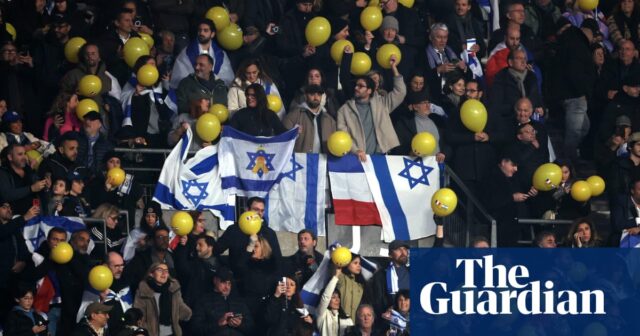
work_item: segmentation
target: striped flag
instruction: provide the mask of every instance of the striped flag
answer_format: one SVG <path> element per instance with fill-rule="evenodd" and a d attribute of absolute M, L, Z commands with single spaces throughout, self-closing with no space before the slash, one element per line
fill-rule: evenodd
<path fill-rule="evenodd" d="M 640 235 L 635 235 L 629 234 L 627 230 L 626 229 L 622 231 L 622 233 L 620 243 L 620 247 L 623 248 L 639 248 L 640 246 Z"/>
<path fill-rule="evenodd" d="M 27 247 L 32 254 L 35 251 L 46 238 L 50 230 L 54 227 L 63 228 L 67 233 L 67 241 L 73 232 L 87 228 L 80 218 L 74 217 L 48 216 L 37 216 L 28 221 L 23 228 L 23 234 Z M 93 241 L 90 241 L 89 254 L 93 248 Z"/>

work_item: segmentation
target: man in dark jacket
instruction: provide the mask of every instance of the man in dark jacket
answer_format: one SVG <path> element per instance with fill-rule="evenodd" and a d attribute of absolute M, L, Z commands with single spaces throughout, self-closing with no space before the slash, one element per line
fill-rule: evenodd
<path fill-rule="evenodd" d="M 486 55 L 487 51 L 486 43 L 484 41 L 484 33 L 482 25 L 473 16 L 471 12 L 471 7 L 470 0 L 455 0 L 455 14 L 450 15 L 445 22 L 449 30 L 449 44 L 455 53 L 459 54 L 463 51 L 470 50 L 475 53 L 479 60 Z M 475 39 L 475 45 L 466 45 L 470 39 Z"/>
<path fill-rule="evenodd" d="M 9 202 L 2 201 L 0 204 L 0 253 L 3 257 L 0 260 L 0 316 L 5 316 L 13 304 L 10 291 L 17 285 L 17 277 L 24 269 L 26 265 L 26 261 L 30 259 L 30 254 L 27 248 L 22 232 L 25 223 L 40 213 L 40 208 L 36 206 L 32 206 L 23 216 L 19 216 L 13 219 L 13 213 Z"/>
<path fill-rule="evenodd" d="M 640 214 L 637 205 L 640 204 L 640 179 L 634 179 L 629 187 L 631 192 L 624 194 L 619 194 L 616 198 L 615 202 L 612 202 L 611 217 L 611 222 L 613 230 L 612 235 L 618 239 L 613 238 L 609 240 L 612 242 L 618 241 L 623 230 L 627 230 L 628 233 L 632 235 L 640 235 Z"/>
<path fill-rule="evenodd" d="M 629 153 L 629 157 L 619 157 L 613 164 L 610 169 L 607 180 L 607 190 L 609 194 L 610 202 L 614 202 L 620 194 L 626 194 L 627 189 L 631 182 L 640 176 L 640 132 L 636 132 L 631 135 L 627 144 L 627 148 Z"/>
<path fill-rule="evenodd" d="M 572 160 L 577 158 L 577 147 L 588 132 L 590 123 L 587 114 L 587 99 L 590 94 L 595 83 L 595 69 L 590 46 L 599 32 L 598 23 L 593 19 L 584 19 L 581 28 L 570 27 L 559 38 L 560 49 L 555 59 L 563 61 L 559 78 L 562 85 L 558 85 L 559 91 L 558 95 L 563 99 L 562 103 L 565 114 L 565 155 Z"/>
<path fill-rule="evenodd" d="M 80 133 L 78 141 L 78 157 L 77 161 L 81 163 L 87 168 L 87 172 L 90 178 L 94 178 L 95 176 L 100 174 L 102 162 L 104 161 L 104 156 L 113 149 L 113 144 L 108 140 L 106 135 L 101 132 L 102 126 L 102 120 L 100 115 L 97 111 L 93 111 L 86 114 L 83 119 L 83 128 Z"/>
<path fill-rule="evenodd" d="M 323 255 L 316 250 L 317 238 L 313 232 L 306 229 L 303 229 L 297 233 L 298 249 L 295 254 L 290 256 L 285 259 L 285 269 L 284 274 L 294 274 L 298 288 L 302 288 L 306 282 L 310 279 L 318 268 L 323 259 Z"/>
<path fill-rule="evenodd" d="M 0 193 L 5 202 L 9 202 L 13 210 L 17 213 L 25 213 L 32 205 L 34 199 L 38 199 L 41 191 L 51 186 L 51 179 L 45 178 L 38 180 L 36 175 L 27 164 L 27 160 L 25 147 L 19 144 L 11 144 L 2 150 L 2 167 L 0 167 Z"/>
<path fill-rule="evenodd" d="M 57 139 L 57 152 L 45 159 L 41 164 L 38 171 L 38 176 L 48 178 L 52 181 L 59 179 L 66 179 L 73 171 L 83 172 L 87 168 L 80 162 L 78 162 L 78 148 L 79 146 L 78 133 L 72 132 L 67 132 Z"/>
<path fill-rule="evenodd" d="M 181 80 L 176 91 L 179 113 L 189 113 L 189 104 L 195 99 L 206 96 L 212 104 L 227 104 L 227 93 L 228 89 L 223 81 L 215 76 L 212 70 L 214 65 L 213 58 L 207 54 L 197 55 L 194 73 Z"/>
<path fill-rule="evenodd" d="M 214 238 L 205 234 L 195 236 L 195 248 L 197 255 L 194 259 L 190 255 L 189 244 L 187 244 L 187 239 L 194 238 L 190 235 L 181 237 L 180 243 L 175 250 L 176 269 L 180 282 L 184 300 L 190 307 L 194 307 L 198 298 L 210 285 L 211 275 L 216 271 L 219 266 L 218 260 L 214 254 L 214 246 L 215 242 Z"/>
<path fill-rule="evenodd" d="M 254 325 L 250 311 L 244 301 L 232 293 L 232 283 L 233 277 L 230 271 L 224 268 L 220 268 L 213 274 L 213 290 L 209 290 L 201 292 L 198 304 L 194 305 L 193 314 L 190 324 L 192 335 L 237 336 L 250 335 Z"/>
<path fill-rule="evenodd" d="M 110 317 L 109 313 L 113 307 L 97 302 L 94 302 L 87 307 L 84 314 L 85 318 L 76 328 L 71 336 L 107 336 L 111 335 L 109 329 L 106 329 L 107 324 Z"/>
<path fill-rule="evenodd" d="M 97 44 L 89 42 L 89 43 L 84 44 L 78 53 L 79 62 L 76 68 L 73 69 L 66 73 L 60 83 L 62 90 L 68 92 L 75 92 L 77 89 L 79 81 L 86 75 L 95 75 L 100 77 L 102 90 L 95 96 L 91 98 L 96 102 L 102 111 L 103 102 L 102 95 L 111 91 L 112 87 L 112 80 L 106 72 L 106 66 L 101 57 L 102 54 Z"/>
<path fill-rule="evenodd" d="M 120 85 L 124 85 L 130 76 L 130 69 L 124 61 L 122 49 L 127 41 L 134 37 L 141 37 L 138 33 L 132 29 L 135 27 L 133 22 L 134 18 L 133 12 L 126 8 L 122 8 L 117 12 L 110 30 L 100 39 L 100 50 L 102 51 L 103 59 L 109 70 L 109 72 L 117 78 Z"/>
<path fill-rule="evenodd" d="M 164 263 L 168 266 L 171 277 L 176 277 L 177 273 L 176 274 L 174 259 L 169 249 L 169 235 L 170 229 L 165 226 L 158 226 L 153 230 L 151 246 L 143 251 L 137 251 L 134 257 L 127 265 L 125 276 L 131 280 L 130 285 L 131 291 L 135 294 L 139 284 L 145 277 L 150 266 L 155 262 L 160 262 Z"/>

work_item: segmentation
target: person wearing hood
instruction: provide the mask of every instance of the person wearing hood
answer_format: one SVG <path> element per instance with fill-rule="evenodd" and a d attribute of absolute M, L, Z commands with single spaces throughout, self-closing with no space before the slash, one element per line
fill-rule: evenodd
<path fill-rule="evenodd" d="M 327 141 L 331 134 L 336 131 L 336 122 L 321 105 L 321 98 L 325 91 L 320 85 L 309 85 L 304 88 L 305 100 L 297 109 L 290 110 L 282 122 L 287 129 L 292 129 L 295 125 L 299 125 L 299 134 L 294 147 L 294 152 L 301 153 L 327 153 Z"/>

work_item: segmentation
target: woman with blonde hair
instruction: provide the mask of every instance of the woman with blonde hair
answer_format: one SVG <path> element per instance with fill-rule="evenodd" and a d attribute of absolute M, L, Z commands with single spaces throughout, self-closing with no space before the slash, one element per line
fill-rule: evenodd
<path fill-rule="evenodd" d="M 170 277 L 168 265 L 164 263 L 155 262 L 151 266 L 148 271 L 146 278 L 140 282 L 134 301 L 133 307 L 140 309 L 143 313 L 142 327 L 148 330 L 150 335 L 165 336 L 175 335 L 176 336 L 182 336 L 183 332 L 180 325 L 180 321 L 187 321 L 191 318 L 192 312 L 190 308 L 184 302 L 182 298 L 179 281 Z"/>
<path fill-rule="evenodd" d="M 119 208 L 109 203 L 103 203 L 95 210 L 92 216 L 93 219 L 100 219 L 104 221 L 104 224 L 91 224 L 89 229 L 92 239 L 96 245 L 91 254 L 94 259 L 103 260 L 107 253 L 114 251 L 120 252 L 127 237 L 119 223 L 120 212 Z"/>

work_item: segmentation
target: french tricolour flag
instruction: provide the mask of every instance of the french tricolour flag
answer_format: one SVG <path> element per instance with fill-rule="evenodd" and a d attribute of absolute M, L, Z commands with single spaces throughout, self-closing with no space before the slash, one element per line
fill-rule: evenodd
<path fill-rule="evenodd" d="M 433 218 L 433 211 L 429 205 L 432 196 L 440 187 L 440 170 L 434 156 L 420 158 L 397 156 L 373 155 L 367 157 L 367 161 L 362 163 L 369 187 L 378 210 L 382 223 L 383 238 L 385 242 L 390 242 L 395 239 L 404 240 L 413 240 L 423 238 L 435 234 L 435 224 Z"/>
<path fill-rule="evenodd" d="M 382 224 L 378 210 L 375 203 L 362 165 L 356 156 L 352 155 L 346 155 L 340 158 L 332 156 L 327 157 L 331 192 L 333 199 L 333 203 L 335 214 L 335 223 L 338 225 L 361 225 Z"/>

